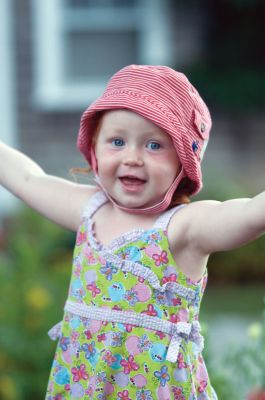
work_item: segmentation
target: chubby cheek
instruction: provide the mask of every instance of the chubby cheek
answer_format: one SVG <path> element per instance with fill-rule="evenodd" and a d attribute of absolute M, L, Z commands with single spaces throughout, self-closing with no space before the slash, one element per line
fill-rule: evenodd
<path fill-rule="evenodd" d="M 155 175 L 162 177 L 163 175 L 163 179 L 165 179 L 169 181 L 173 181 L 174 179 L 178 174 L 180 170 L 180 164 L 178 160 L 162 157 L 157 157 L 152 166 L 151 169 Z"/>
<path fill-rule="evenodd" d="M 103 162 L 105 163 L 98 162 L 98 175 L 101 176 L 110 176 L 113 172 L 113 167 L 107 162 Z"/>
<path fill-rule="evenodd" d="M 95 152 L 95 156 L 97 161 L 98 169 L 107 168 L 108 168 L 109 165 L 113 164 L 113 156 L 112 152 L 104 148 L 97 148 L 96 146 Z"/>
<path fill-rule="evenodd" d="M 100 158 L 97 160 L 98 172 L 99 177 L 103 178 L 106 177 L 110 178 L 113 176 L 115 176 L 116 168 L 117 170 L 117 165 L 107 153 L 106 155 L 105 153 L 104 157 Z"/>

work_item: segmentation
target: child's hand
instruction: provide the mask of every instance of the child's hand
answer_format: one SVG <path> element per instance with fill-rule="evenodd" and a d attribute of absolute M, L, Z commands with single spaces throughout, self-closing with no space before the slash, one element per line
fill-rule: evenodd
<path fill-rule="evenodd" d="M 79 224 L 83 208 L 89 197 L 93 193 L 94 189 L 88 186 L 76 184 L 66 180 L 45 174 L 39 165 L 23 154 L 0 142 L 0 183 L 16 196 L 22 200 L 28 205 L 48 218 L 64 227 L 72 230 L 76 230 Z"/>

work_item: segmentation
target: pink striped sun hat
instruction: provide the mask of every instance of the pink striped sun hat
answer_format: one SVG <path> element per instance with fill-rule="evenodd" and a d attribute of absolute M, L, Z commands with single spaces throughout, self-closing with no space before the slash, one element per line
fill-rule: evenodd
<path fill-rule="evenodd" d="M 89 163 L 93 166 L 93 159 L 92 138 L 97 122 L 97 116 L 100 111 L 119 109 L 126 109 L 135 112 L 151 121 L 167 133 L 171 137 L 178 156 L 182 165 L 183 176 L 188 178 L 192 183 L 191 195 L 199 192 L 202 186 L 201 161 L 208 142 L 210 130 L 212 125 L 209 110 L 197 91 L 192 85 L 184 74 L 165 66 L 135 65 L 129 65 L 116 73 L 109 81 L 103 94 L 85 110 L 82 116 L 78 135 L 77 146 Z"/>

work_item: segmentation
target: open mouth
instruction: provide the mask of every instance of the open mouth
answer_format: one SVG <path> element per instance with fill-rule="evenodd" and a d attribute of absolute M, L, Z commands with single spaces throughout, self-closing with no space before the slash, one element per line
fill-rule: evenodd
<path fill-rule="evenodd" d="M 144 186 L 147 181 L 138 177 L 134 176 L 127 175 L 125 176 L 118 177 L 123 187 L 126 191 L 135 192 L 136 192 L 143 189 Z"/>
<path fill-rule="evenodd" d="M 126 184 L 131 185 L 129 184 L 134 185 L 141 185 L 145 183 L 147 181 L 140 178 L 132 176 L 124 176 L 119 178 L 122 183 L 128 185 Z"/>

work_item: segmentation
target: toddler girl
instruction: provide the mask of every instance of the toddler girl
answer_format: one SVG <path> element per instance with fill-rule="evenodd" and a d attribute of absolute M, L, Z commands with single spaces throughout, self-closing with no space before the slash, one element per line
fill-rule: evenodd
<path fill-rule="evenodd" d="M 199 309 L 207 279 L 206 261 L 211 253 L 235 248 L 262 235 L 265 229 L 265 192 L 251 199 L 238 199 L 224 202 L 210 201 L 190 202 L 189 198 L 202 188 L 201 163 L 212 123 L 208 109 L 196 90 L 184 75 L 167 67 L 131 65 L 122 69 L 111 78 L 103 95 L 83 113 L 78 138 L 78 146 L 95 173 L 97 186 L 81 185 L 46 175 L 39 166 L 22 154 L 4 145 L 0 144 L 0 182 L 34 209 L 64 227 L 77 231 L 71 280 L 62 322 L 51 329 L 50 336 L 58 342 L 47 391 L 46 399 L 102 399 L 144 400 L 158 399 L 199 400 L 217 398 L 209 379 L 202 355 L 203 339 L 200 332 Z"/>

